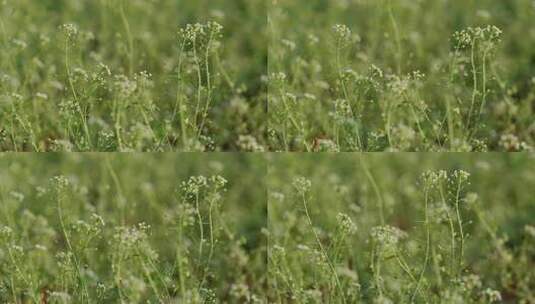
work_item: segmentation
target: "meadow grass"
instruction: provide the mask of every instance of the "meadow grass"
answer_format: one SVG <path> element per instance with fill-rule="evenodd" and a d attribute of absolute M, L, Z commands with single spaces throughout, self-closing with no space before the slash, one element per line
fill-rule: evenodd
<path fill-rule="evenodd" d="M 166 151 L 263 150 L 265 145 L 266 107 L 267 87 L 260 77 L 266 74 L 267 46 L 265 42 L 265 19 L 259 18 L 267 12 L 263 1 L 224 0 L 208 1 L 166 1 L 116 0 L 79 1 L 54 0 L 23 1 L 3 1 L 0 7 L 0 150 L 15 151 Z"/>
<path fill-rule="evenodd" d="M 73 154 L 21 155 L 7 154 L 0 157 L 0 302 L 17 304 L 28 303 L 263 303 L 267 284 L 266 237 L 262 231 L 266 226 L 265 188 L 261 187 L 266 168 L 261 156 L 229 155 L 215 155 L 135 154 L 123 155 L 101 154 Z"/>
<path fill-rule="evenodd" d="M 532 154 L 478 154 L 388 153 L 384 154 L 297 154 L 281 154 L 270 159 L 268 178 L 269 281 L 268 300 L 273 303 L 531 303 L 535 300 L 533 268 L 535 234 L 534 207 L 529 189 L 535 185 Z"/>
<path fill-rule="evenodd" d="M 284 154 L 257 155 L 228 154 L 83 154 L 5 154 L 0 157 L 0 274 L 0 302 L 9 303 L 71 303 L 425 303 L 532 303 L 535 278 L 532 274 L 535 236 L 534 211 L 530 189 L 535 183 L 533 155 L 527 154 L 435 154 L 431 153 L 371 154 Z"/>
<path fill-rule="evenodd" d="M 534 89 L 535 85 L 532 41 L 535 35 L 532 30 L 535 10 L 530 0 L 502 1 L 409 1 L 403 0 L 357 1 L 335 0 L 290 1 L 277 0 L 270 2 L 268 22 L 269 67 L 268 137 L 271 150 L 278 151 L 517 151 L 532 150 L 534 145 L 533 120 Z"/>

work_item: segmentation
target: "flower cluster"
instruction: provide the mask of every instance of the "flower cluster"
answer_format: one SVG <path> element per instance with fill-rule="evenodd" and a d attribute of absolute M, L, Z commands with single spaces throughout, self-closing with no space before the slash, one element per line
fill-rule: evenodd
<path fill-rule="evenodd" d="M 453 177 L 458 181 L 462 183 L 467 181 L 471 174 L 463 170 L 455 170 L 453 173 Z"/>
<path fill-rule="evenodd" d="M 67 23 L 60 26 L 60 28 L 64 33 L 68 39 L 73 39 L 77 36 L 78 32 L 78 29 L 76 25 L 71 23 Z"/>
<path fill-rule="evenodd" d="M 371 236 L 374 241 L 386 247 L 395 246 L 399 243 L 400 240 L 404 239 L 409 235 L 405 232 L 396 227 L 386 225 L 382 226 L 373 227 L 371 231 Z"/>
<path fill-rule="evenodd" d="M 332 29 L 338 41 L 343 42 L 348 42 L 351 38 L 352 33 L 350 29 L 345 25 L 341 24 L 337 24 L 333 26 Z"/>
<path fill-rule="evenodd" d="M 357 227 L 353 222 L 351 218 L 347 214 L 343 213 L 338 213 L 337 217 L 336 217 L 338 225 L 341 231 L 345 234 L 353 234 L 357 231 Z"/>
<path fill-rule="evenodd" d="M 455 185 L 468 183 L 469 177 L 470 177 L 470 173 L 461 169 L 457 169 L 450 172 L 444 170 L 432 171 L 430 170 L 423 173 L 421 177 L 423 184 L 429 187 L 438 187 L 444 183 L 449 182 L 455 184 Z"/>
<path fill-rule="evenodd" d="M 217 22 L 211 21 L 204 24 L 199 23 L 191 24 L 187 24 L 184 28 L 180 28 L 178 31 L 179 38 L 184 40 L 186 43 L 190 44 L 206 41 L 210 39 L 220 37 L 221 33 L 224 27 Z"/>
<path fill-rule="evenodd" d="M 143 242 L 147 240 L 148 236 L 151 226 L 145 223 L 139 223 L 138 225 L 131 227 L 120 227 L 116 228 L 116 232 L 114 238 L 117 242 L 117 244 L 126 248 L 132 248 L 136 247 Z"/>
<path fill-rule="evenodd" d="M 228 182 L 225 178 L 219 175 L 215 175 L 207 177 L 201 175 L 199 176 L 191 176 L 187 181 L 183 181 L 180 185 L 180 189 L 183 195 L 188 198 L 192 198 L 197 196 L 201 194 L 204 190 L 212 189 L 216 192 L 224 191 L 226 186 Z"/>
<path fill-rule="evenodd" d="M 310 191 L 311 185 L 311 181 L 307 179 L 304 177 L 295 177 L 292 184 L 295 190 L 300 194 L 304 194 Z"/>
<path fill-rule="evenodd" d="M 501 36 L 503 32 L 498 27 L 489 25 L 485 27 L 476 27 L 474 28 L 470 27 L 461 31 L 458 31 L 453 34 L 454 47 L 458 50 L 464 50 L 470 48 L 478 41 L 487 43 L 489 46 L 493 46 L 497 43 L 500 42 Z"/>
<path fill-rule="evenodd" d="M 65 190 L 70 186 L 70 182 L 68 178 L 62 175 L 58 175 L 51 178 L 50 181 L 55 190 L 59 192 Z"/>
<path fill-rule="evenodd" d="M 424 172 L 421 177 L 422 181 L 423 181 L 424 185 L 432 186 L 436 186 L 440 184 L 442 182 L 447 180 L 447 172 L 444 170 L 433 171 L 429 170 L 429 171 Z"/>

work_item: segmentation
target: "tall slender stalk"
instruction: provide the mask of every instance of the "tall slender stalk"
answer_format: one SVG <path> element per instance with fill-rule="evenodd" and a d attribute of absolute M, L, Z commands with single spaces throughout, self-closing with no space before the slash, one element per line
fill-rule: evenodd
<path fill-rule="evenodd" d="M 317 244 L 324 258 L 330 269 L 335 280 L 336 287 L 338 288 L 342 301 L 342 303 L 346 303 L 344 292 L 341 285 L 336 269 L 333 264 L 329 257 L 327 252 L 324 247 L 316 231 L 309 213 L 306 196 L 305 193 L 302 193 L 302 201 L 308 223 L 314 235 Z"/>
<path fill-rule="evenodd" d="M 128 72 L 129 76 L 133 76 L 134 66 L 134 45 L 133 38 L 130 27 L 130 24 L 126 15 L 124 4 L 125 0 L 121 0 L 119 8 L 119 11 L 121 19 L 126 35 L 127 42 L 128 48 Z"/>
<path fill-rule="evenodd" d="M 379 205 L 379 213 L 380 221 L 381 225 L 385 225 L 384 201 L 378 186 L 374 178 L 365 162 L 364 158 L 361 153 L 360 156 L 360 160 L 361 166 L 365 172 L 366 175 L 368 179 L 371 184 Z"/>

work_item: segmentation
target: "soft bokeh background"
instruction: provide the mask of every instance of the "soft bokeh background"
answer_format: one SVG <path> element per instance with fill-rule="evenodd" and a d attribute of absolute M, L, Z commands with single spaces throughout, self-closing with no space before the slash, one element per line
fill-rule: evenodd
<path fill-rule="evenodd" d="M 135 150 L 185 150 L 176 141 L 179 134 L 179 124 L 165 125 L 171 118 L 177 92 L 178 29 L 190 24 L 214 21 L 224 26 L 219 48 L 220 63 L 213 62 L 212 73 L 216 87 L 209 116 L 211 121 L 205 132 L 217 150 L 245 150 L 240 135 L 262 146 L 264 142 L 266 86 L 261 82 L 261 76 L 266 74 L 267 46 L 265 36 L 266 6 L 263 0 L 201 0 L 197 1 L 167 0 L 150 1 L 138 0 L 100 0 L 92 1 L 48 0 L 40 1 L 22 0 L 18 1 L 4 1 L 0 4 L 1 50 L 3 55 L 0 59 L 0 120 L 14 122 L 0 126 L 0 150 L 67 150 L 69 146 L 50 147 L 53 140 L 70 140 L 64 135 L 59 103 L 72 98 L 65 72 L 65 51 L 64 34 L 60 26 L 71 23 L 78 28 L 79 34 L 72 49 L 71 68 L 77 80 L 83 79 L 83 75 L 107 74 L 102 64 L 107 66 L 111 74 L 104 82 L 112 83 L 115 75 L 125 75 L 133 80 L 134 75 L 129 75 L 128 42 L 120 7 L 122 2 L 133 40 L 134 52 L 132 73 L 149 72 L 151 81 L 138 102 L 149 109 L 156 108 L 149 116 L 151 126 L 159 137 L 166 132 L 170 144 L 156 149 L 155 143 L 142 143 L 131 147 Z M 89 119 L 92 133 L 109 131 L 112 127 L 110 97 L 103 93 L 102 85 L 88 80 L 74 83 L 83 101 L 91 104 Z M 144 134 L 135 124 L 145 119 L 131 109 L 124 129 Z M 13 102 L 13 92 L 22 99 L 18 118 L 8 114 Z M 235 86 L 231 88 L 226 81 L 215 81 L 222 78 L 222 70 Z M 116 150 L 116 148 L 103 145 L 92 149 L 105 150 Z M 192 73 L 191 61 L 185 64 Z M 36 142 L 34 148 L 29 142 Z"/>
<path fill-rule="evenodd" d="M 424 1 L 398 0 L 314 0 L 308 1 L 272 0 L 269 10 L 269 61 L 270 73 L 284 72 L 287 76 L 287 83 L 283 91 L 297 97 L 296 104 L 289 102 L 295 109 L 297 122 L 304 125 L 304 134 L 288 134 L 290 150 L 304 150 L 302 141 L 308 141 L 311 146 L 314 139 L 336 140 L 331 130 L 333 121 L 331 116 L 334 100 L 342 97 L 337 86 L 337 69 L 335 50 L 336 39 L 332 28 L 337 24 L 346 25 L 352 32 L 349 45 L 341 53 L 341 70 L 351 69 L 359 76 L 368 77 L 373 64 L 387 74 L 395 73 L 401 76 L 417 70 L 425 75 L 416 94 L 408 98 L 414 102 L 421 100 L 430 108 L 429 118 L 437 123 L 443 119 L 446 101 L 461 105 L 461 109 L 469 103 L 471 91 L 470 65 L 465 60 L 458 74 L 468 77 L 452 86 L 447 85 L 453 34 L 468 27 L 495 25 L 503 31 L 503 40 L 499 45 L 495 56 L 489 57 L 489 80 L 486 86 L 490 91 L 478 138 L 485 141 L 491 151 L 509 149 L 498 142 L 502 134 L 511 134 L 533 146 L 535 138 L 533 120 L 535 99 L 534 86 L 535 53 L 532 42 L 535 38 L 535 8 L 531 0 L 497 1 L 490 0 L 474 1 L 454 1 L 446 0 Z M 363 117 L 355 122 L 361 129 L 362 134 L 378 130 L 382 123 L 375 96 L 372 94 L 369 104 L 365 92 L 358 98 L 365 103 Z M 278 88 L 274 88 L 269 96 L 273 103 L 270 119 L 270 126 L 277 134 L 270 140 L 274 150 L 282 149 L 281 113 Z M 461 149 L 448 147 L 439 141 L 431 147 L 424 147 L 414 144 L 400 150 L 425 151 L 440 149 Z M 411 127 L 410 120 L 411 112 L 400 111 L 396 120 Z M 401 53 L 397 46 L 392 16 L 397 24 Z M 366 152 L 385 149 L 380 145 L 364 147 Z M 401 59 L 401 70 L 397 71 L 398 59 Z M 346 146 L 340 150 L 348 151 L 353 149 Z M 478 70 L 479 78 L 482 72 Z"/>
<path fill-rule="evenodd" d="M 61 228 L 56 201 L 48 192 L 52 186 L 50 178 L 60 175 L 65 176 L 71 183 L 72 192 L 62 204 L 66 226 L 70 227 L 80 221 L 92 223 L 92 213 L 100 215 L 106 223 L 100 236 L 91 242 L 90 246 L 83 254 L 84 276 L 88 281 L 93 301 L 98 299 L 94 291 L 99 283 L 109 288 L 98 301 L 117 302 L 117 290 L 113 287 L 111 263 L 117 243 L 115 236 L 117 227 L 135 227 L 141 222 L 151 226 L 148 235 L 149 246 L 158 256 L 156 268 L 163 273 L 170 292 L 176 288 L 177 276 L 175 271 L 177 239 L 177 219 L 180 215 L 180 198 L 177 192 L 181 183 L 191 176 L 203 176 L 220 175 L 228 180 L 227 190 L 222 196 L 218 221 L 219 238 L 210 271 L 214 276 L 204 288 L 213 289 L 218 299 L 229 301 L 241 301 L 243 296 L 261 293 L 265 286 L 266 270 L 265 255 L 266 239 L 260 230 L 267 226 L 264 179 L 266 168 L 262 155 L 165 153 L 161 154 L 95 154 L 87 153 L 73 154 L 49 153 L 44 154 L 5 154 L 0 156 L 0 227 L 10 227 L 13 237 L 0 246 L 0 301 L 5 302 L 12 300 L 10 287 L 14 278 L 21 300 L 28 299 L 23 290 L 25 285 L 13 270 L 13 261 L 8 257 L 9 247 L 14 244 L 21 246 L 23 253 L 20 259 L 26 275 L 36 282 L 34 293 L 72 292 L 61 288 L 60 284 L 63 277 L 56 254 L 67 250 Z M 140 272 L 138 279 L 141 285 L 146 284 L 145 291 L 140 294 L 140 299 L 150 300 L 154 296 L 148 288 L 149 283 Z M 186 235 L 184 248 L 190 248 L 196 241 L 197 235 Z M 199 274 L 192 268 L 180 270 L 194 278 Z M 80 240 L 80 236 L 69 229 L 74 242 Z M 176 301 L 186 300 L 186 295 L 177 295 L 175 290 Z M 196 261 L 194 249 L 190 249 L 192 261 Z M 245 290 L 245 294 L 239 294 L 231 288 Z M 76 300 L 81 295 L 71 294 L 72 300 Z M 221 222 L 224 226 L 224 232 L 220 232 Z M 51 302 L 58 300 L 50 295 Z"/>
<path fill-rule="evenodd" d="M 531 302 L 534 298 L 533 290 L 534 278 L 528 269 L 534 266 L 534 235 L 526 230 L 535 225 L 535 201 L 531 190 L 535 185 L 534 155 L 528 154 L 464 153 L 389 153 L 373 154 L 363 153 L 313 154 L 300 153 L 271 155 L 268 179 L 270 251 L 275 253 L 274 246 L 284 247 L 287 265 L 269 265 L 272 300 L 277 298 L 277 289 L 284 302 L 292 303 L 288 295 L 321 295 L 322 300 L 329 299 L 328 284 L 323 281 L 321 267 L 308 253 L 318 248 L 305 214 L 302 200 L 292 185 L 294 178 L 303 176 L 311 181 L 311 189 L 308 195 L 308 209 L 313 223 L 325 248 L 334 247 L 340 223 L 336 220 L 339 213 L 346 213 L 357 227 L 355 235 L 348 236 L 335 266 L 342 280 L 351 279 L 357 273 L 361 290 L 345 285 L 348 289 L 359 293 L 365 303 L 374 299 L 376 293 L 370 268 L 371 245 L 370 234 L 373 227 L 381 225 L 379 213 L 379 201 L 362 166 L 361 157 L 373 176 L 384 203 L 385 224 L 395 227 L 408 234 L 408 238 L 399 250 L 405 257 L 410 268 L 417 274 L 423 262 L 425 245 L 424 214 L 424 196 L 421 175 L 428 170 L 463 170 L 470 173 L 469 183 L 462 191 L 461 213 L 467 237 L 465 243 L 465 265 L 463 275 L 474 274 L 480 277 L 483 286 L 499 290 L 505 303 Z M 394 258 L 385 258 L 383 273 L 386 286 L 392 292 L 389 296 L 392 301 L 409 301 L 405 298 L 396 298 L 401 287 L 414 286 L 410 280 L 406 280 Z M 444 224 L 433 225 L 433 243 L 448 251 L 450 237 Z M 285 281 L 280 278 L 285 268 L 293 275 L 294 289 L 288 289 Z M 436 294 L 445 297 L 445 289 L 426 290 L 430 302 Z M 440 203 L 440 198 L 433 195 L 429 206 Z M 426 280 L 433 282 L 431 269 Z M 474 205 L 465 202 L 477 197 Z M 458 286 L 453 281 L 443 286 Z M 431 222 L 437 218 L 430 214 Z M 335 259 L 336 254 L 332 253 L 331 258 Z"/>

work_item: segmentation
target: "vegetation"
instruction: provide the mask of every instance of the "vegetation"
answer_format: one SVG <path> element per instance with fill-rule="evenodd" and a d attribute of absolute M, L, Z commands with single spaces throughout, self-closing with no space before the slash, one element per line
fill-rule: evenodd
<path fill-rule="evenodd" d="M 0 303 L 18 304 L 77 303 L 337 303 L 438 303 L 442 304 L 535 303 L 535 207 L 531 190 L 535 182 L 535 72 L 535 0 L 420 1 L 408 0 L 0 0 L 0 153 L 0 196 Z"/>
<path fill-rule="evenodd" d="M 268 176 L 269 282 L 269 300 L 274 303 L 534 303 L 535 278 L 532 271 L 535 259 L 535 206 L 529 189 L 535 185 L 533 156 L 520 154 L 387 154 L 349 154 L 279 155 L 272 159 Z"/>
<path fill-rule="evenodd" d="M 272 150 L 299 151 L 511 151 L 532 150 L 535 140 L 533 129 L 535 94 L 533 30 L 535 11 L 531 0 L 499 1 L 416 1 L 402 0 L 358 1 L 336 0 L 288 1 L 273 1 L 269 9 L 269 142 Z"/>
<path fill-rule="evenodd" d="M 266 239 L 261 231 L 266 225 L 266 199 L 261 177 L 265 174 L 265 167 L 259 156 L 217 154 L 206 157 L 202 155 L 148 154 L 113 155 L 105 154 L 34 154 L 30 155 L 5 155 L 0 158 L 0 273 L 0 302 L 18 304 L 29 303 L 254 303 L 261 302 L 266 284 Z"/>
<path fill-rule="evenodd" d="M 266 74 L 267 47 L 264 36 L 265 20 L 256 17 L 266 13 L 264 1 L 225 0 L 175 1 L 113 0 L 81 1 L 56 0 L 22 1 L 3 1 L 0 5 L 0 128 L 0 150 L 19 151 L 174 151 L 263 150 L 266 120 L 265 105 L 267 90 L 260 77 Z"/>

